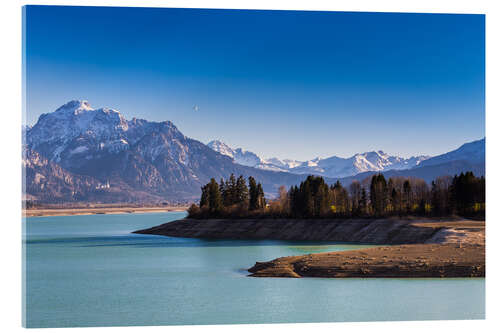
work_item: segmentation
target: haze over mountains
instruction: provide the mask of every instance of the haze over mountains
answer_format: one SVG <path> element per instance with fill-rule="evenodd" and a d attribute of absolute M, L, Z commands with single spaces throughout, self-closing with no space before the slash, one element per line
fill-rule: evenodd
<path fill-rule="evenodd" d="M 227 178 L 231 173 L 254 177 L 263 184 L 266 195 L 272 196 L 281 185 L 289 186 L 300 183 L 307 174 L 323 175 L 329 183 L 339 179 L 345 183 L 378 172 L 420 176 L 427 180 L 443 174 L 449 174 L 469 170 L 484 174 L 484 139 L 463 145 L 459 149 L 436 157 L 420 156 L 407 159 L 388 155 L 381 151 L 356 154 L 349 158 L 332 157 L 307 161 L 281 160 L 276 158 L 264 159 L 251 152 L 232 148 L 219 141 L 213 141 L 207 145 L 185 136 L 169 121 L 155 122 L 134 118 L 127 121 L 117 110 L 106 108 L 93 109 L 88 102 L 75 100 L 67 103 L 53 112 L 41 115 L 34 127 L 24 127 L 23 169 L 25 173 L 26 199 L 42 202 L 144 202 L 155 203 L 164 201 L 179 202 L 199 199 L 200 187 L 213 178 Z"/>

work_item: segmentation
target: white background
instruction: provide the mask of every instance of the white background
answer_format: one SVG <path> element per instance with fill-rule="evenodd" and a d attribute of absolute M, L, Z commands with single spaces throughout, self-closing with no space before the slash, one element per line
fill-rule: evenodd
<path fill-rule="evenodd" d="M 21 326 L 21 138 L 22 91 L 21 68 L 22 61 L 21 44 L 21 6 L 26 4 L 117 6 L 216 8 L 320 10 L 353 11 L 452 13 L 477 13 L 486 14 L 486 110 L 487 162 L 486 170 L 487 186 L 487 241 L 486 320 L 464 321 L 385 322 L 367 323 L 293 324 L 201 326 L 136 327 L 118 328 L 84 328 L 77 331 L 103 331 L 108 332 L 137 331 L 158 332 L 168 330 L 172 332 L 245 332 L 286 330 L 291 333 L 307 331 L 322 332 L 340 331 L 369 332 L 430 332 L 434 331 L 475 332 L 498 331 L 500 326 L 499 287 L 500 282 L 499 269 L 500 256 L 499 247 L 500 215 L 499 148 L 500 144 L 499 99 L 500 92 L 499 71 L 500 12 L 496 1 L 470 0 L 466 1 L 420 0 L 405 1 L 373 0 L 361 0 L 329 1 L 325 0 L 279 1 L 274 0 L 234 1 L 201 0 L 171 1 L 135 0 L 35 1 L 2 0 L 0 14 L 0 67 L 0 191 L 1 195 L 0 240 L 1 251 L 0 272 L 0 324 L 4 332 L 24 330 Z M 43 329 L 43 332 L 64 331 L 68 329 Z"/>

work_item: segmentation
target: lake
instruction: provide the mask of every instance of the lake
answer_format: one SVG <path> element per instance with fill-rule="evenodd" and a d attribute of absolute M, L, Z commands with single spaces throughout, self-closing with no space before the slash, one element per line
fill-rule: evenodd
<path fill-rule="evenodd" d="M 37 217 L 27 218 L 24 223 L 23 248 L 25 257 L 24 274 L 24 324 L 28 327 L 108 326 L 267 323 L 405 320 L 422 320 L 483 319 L 485 315 L 485 282 L 484 278 L 448 279 L 402 279 L 250 278 L 246 270 L 257 261 L 267 261 L 278 257 L 318 252 L 349 250 L 368 246 L 310 242 L 206 240 L 130 234 L 135 230 L 147 228 L 184 217 L 184 212 L 161 213 Z"/>

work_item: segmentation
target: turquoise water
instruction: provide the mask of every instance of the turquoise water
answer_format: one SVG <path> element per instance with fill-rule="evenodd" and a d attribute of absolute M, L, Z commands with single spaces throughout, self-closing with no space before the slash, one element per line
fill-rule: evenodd
<path fill-rule="evenodd" d="M 458 319 L 483 319 L 485 310 L 485 279 L 322 279 L 250 278 L 245 271 L 257 261 L 271 260 L 277 257 L 316 252 L 361 248 L 353 245 L 268 241 L 218 241 L 129 234 L 134 230 L 145 228 L 184 217 L 185 213 L 150 213 L 146 214 L 101 215 L 28 218 L 25 223 L 25 325 L 29 327 L 106 326 L 201 324 L 317 322 L 350 321 Z"/>

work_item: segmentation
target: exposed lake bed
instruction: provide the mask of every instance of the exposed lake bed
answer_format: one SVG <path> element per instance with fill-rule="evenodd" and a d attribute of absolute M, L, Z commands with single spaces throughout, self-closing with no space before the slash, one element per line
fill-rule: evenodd
<path fill-rule="evenodd" d="M 485 277 L 485 222 L 460 219 L 439 220 L 425 219 L 358 219 L 336 220 L 321 219 L 317 220 L 283 219 L 213 219 L 209 220 L 183 219 L 136 232 L 136 233 L 183 237 L 245 239 L 271 239 L 313 241 L 348 242 L 352 244 L 376 244 L 380 245 L 397 244 L 364 251 L 359 250 L 342 253 L 317 254 L 280 258 L 267 262 L 258 262 L 248 270 L 255 277 L 371 277 L 418 278 L 441 277 Z"/>

